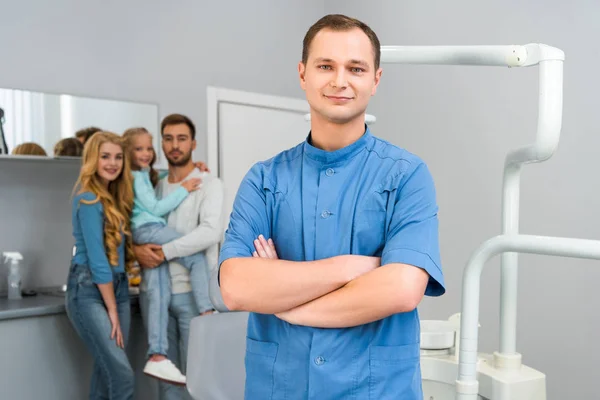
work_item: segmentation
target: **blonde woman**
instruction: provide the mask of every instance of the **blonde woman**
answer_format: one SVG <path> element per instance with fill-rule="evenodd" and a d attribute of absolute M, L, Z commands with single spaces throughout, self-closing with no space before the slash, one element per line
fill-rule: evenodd
<path fill-rule="evenodd" d="M 113 133 L 99 132 L 91 137 L 84 149 L 81 172 L 75 187 L 75 194 L 72 204 L 72 218 L 75 247 L 68 278 L 66 301 L 67 314 L 73 326 L 93 356 L 94 364 L 91 381 L 90 399 L 133 400 L 134 384 L 134 375 L 125 351 L 127 345 L 130 322 L 130 300 L 126 273 L 133 261 L 132 245 L 129 219 L 133 202 L 132 177 L 127 156 L 122 144 L 122 138 Z"/>

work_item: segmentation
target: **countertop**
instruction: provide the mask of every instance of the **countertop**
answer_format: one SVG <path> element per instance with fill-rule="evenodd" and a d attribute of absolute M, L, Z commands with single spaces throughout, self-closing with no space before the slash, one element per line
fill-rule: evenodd
<path fill-rule="evenodd" d="M 9 300 L 5 297 L 0 298 L 0 321 L 21 318 L 43 316 L 48 315 L 65 313 L 65 298 L 64 294 L 44 294 L 38 293 L 37 295 L 15 300 Z M 138 297 L 138 293 L 134 292 L 130 292 L 132 311 L 138 309 L 139 304 Z"/>

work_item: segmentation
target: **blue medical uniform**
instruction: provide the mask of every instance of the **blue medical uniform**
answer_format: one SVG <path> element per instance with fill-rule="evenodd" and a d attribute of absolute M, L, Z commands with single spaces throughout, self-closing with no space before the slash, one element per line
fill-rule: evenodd
<path fill-rule="evenodd" d="M 367 127 L 360 139 L 348 146 L 333 152 L 324 151 L 311 145 L 310 133 L 306 141 L 266 161 L 255 164 L 243 179 L 236 196 L 225 240 L 221 250 L 219 264 L 232 257 L 252 257 L 253 241 L 260 234 L 275 241 L 279 258 L 294 261 L 311 261 L 347 254 L 381 257 L 381 264 L 402 263 L 420 267 L 430 275 L 426 295 L 439 296 L 446 292 L 439 255 L 437 206 L 434 183 L 426 164 L 417 156 L 374 136 Z M 352 328 L 328 329 L 292 325 L 272 315 L 251 313 L 248 322 L 245 364 L 246 368 L 245 398 L 251 400 L 341 399 L 380 400 L 387 399 L 422 400 L 419 348 L 420 332 L 418 312 L 396 314 L 375 322 Z"/>

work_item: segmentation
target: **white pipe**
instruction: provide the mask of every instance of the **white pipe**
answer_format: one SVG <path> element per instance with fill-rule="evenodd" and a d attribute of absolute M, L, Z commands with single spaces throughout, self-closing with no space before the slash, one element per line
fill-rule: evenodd
<path fill-rule="evenodd" d="M 503 46 L 381 46 L 381 63 L 421 64 L 458 65 L 514 66 L 521 66 L 527 57 L 527 49 L 523 46 L 514 46 L 507 45 Z"/>
<path fill-rule="evenodd" d="M 500 354 L 514 354 L 516 347 L 517 300 L 518 278 L 518 253 L 503 253 L 501 263 L 500 304 Z M 519 216 L 520 178 L 521 164 L 505 165 L 504 175 L 502 205 L 502 234 L 517 234 L 519 231 Z"/>
<path fill-rule="evenodd" d="M 544 60 L 539 63 L 540 71 L 539 75 L 538 116 L 538 123 L 536 139 L 534 144 L 513 151 L 508 154 L 505 162 L 502 204 L 503 234 L 517 234 L 519 230 L 519 187 L 521 167 L 525 163 L 541 162 L 550 158 L 554 153 L 559 143 L 562 121 L 563 95 L 563 62 L 559 60 Z M 501 270 L 500 338 L 500 355 L 516 355 L 517 307 L 518 277 L 518 255 L 513 253 L 506 253 L 502 255 Z"/>
<path fill-rule="evenodd" d="M 457 400 L 476 400 L 478 391 L 477 372 L 479 300 L 481 272 L 486 262 L 495 255 L 506 252 L 513 252 L 587 259 L 600 259 L 600 241 L 593 240 L 524 235 L 499 235 L 483 243 L 471 257 L 465 269 L 463 280 L 463 295 L 461 309 L 461 319 L 459 363 L 459 372 L 456 387 Z"/>
<path fill-rule="evenodd" d="M 523 164 L 544 161 L 552 156 L 558 145 L 562 122 L 563 82 L 563 69 L 564 53 L 559 49 L 542 44 L 531 43 L 521 46 L 517 45 L 499 46 L 381 46 L 381 63 L 419 64 L 497 66 L 520 67 L 539 65 L 540 69 L 539 80 L 539 98 L 537 135 L 535 143 L 510 152 L 506 158 L 504 173 L 502 207 L 502 228 L 505 235 L 516 235 L 519 231 L 519 196 L 520 172 Z M 500 357 L 516 355 L 517 292 L 518 288 L 518 255 L 514 253 L 507 253 L 502 256 L 501 279 L 500 331 Z M 476 330 L 477 321 L 469 321 Z M 463 387 L 465 393 L 470 389 Z"/>
<path fill-rule="evenodd" d="M 414 64 L 455 65 L 522 67 L 535 65 L 542 61 L 549 60 L 564 60 L 564 53 L 559 49 L 542 44 L 533 43 L 524 45 L 446 46 L 381 46 L 381 63 Z"/>

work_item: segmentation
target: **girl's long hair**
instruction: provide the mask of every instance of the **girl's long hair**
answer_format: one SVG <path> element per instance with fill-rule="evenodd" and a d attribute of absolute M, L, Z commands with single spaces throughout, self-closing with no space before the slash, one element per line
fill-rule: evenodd
<path fill-rule="evenodd" d="M 134 150 L 133 145 L 133 141 L 137 136 L 142 134 L 146 134 L 150 135 L 147 129 L 142 127 L 137 127 L 135 128 L 131 128 L 127 130 L 123 133 L 123 137 L 125 141 L 125 150 L 128 154 L 127 155 L 130 162 L 131 163 L 133 159 L 133 154 L 132 154 Z M 157 151 L 153 150 L 153 155 L 152 159 L 150 163 L 150 169 L 149 173 L 151 182 L 155 188 L 159 181 L 159 176 L 158 172 L 152 167 L 156 161 L 156 152 Z"/>
<path fill-rule="evenodd" d="M 130 224 L 130 218 L 133 205 L 133 181 L 127 151 L 125 151 L 122 138 L 116 134 L 109 132 L 96 132 L 85 144 L 83 153 L 81 170 L 75 186 L 76 193 L 90 192 L 96 195 L 96 199 L 92 201 L 80 200 L 83 204 L 93 204 L 100 201 L 103 207 L 105 220 L 104 225 L 104 242 L 109 263 L 113 266 L 119 265 L 119 259 L 118 248 L 125 234 L 125 267 L 126 271 L 130 270 L 135 260 L 133 252 Z M 123 148 L 123 166 L 121 172 L 115 180 L 110 182 L 107 189 L 102 183 L 97 173 L 100 148 L 105 143 L 113 143 Z"/>

